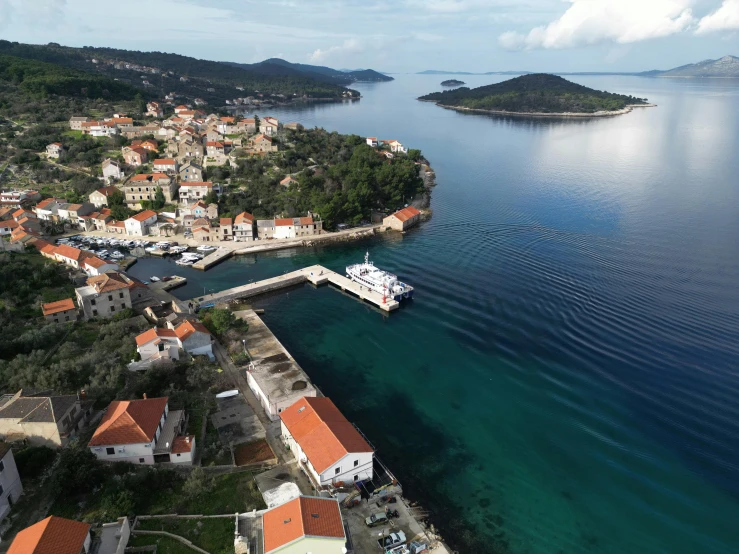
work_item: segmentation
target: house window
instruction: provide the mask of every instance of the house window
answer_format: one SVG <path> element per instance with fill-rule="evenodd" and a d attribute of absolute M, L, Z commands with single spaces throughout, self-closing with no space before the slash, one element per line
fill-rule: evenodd
<path fill-rule="evenodd" d="M 93 315 L 94 317 L 98 315 L 98 311 L 97 310 L 93 310 Z"/>
<path fill-rule="evenodd" d="M 164 344 L 162 343 L 161 342 L 158 346 L 158 350 L 159 352 L 163 352 L 164 350 Z"/>
<path fill-rule="evenodd" d="M 59 322 L 58 318 L 54 318 L 54 322 L 56 323 L 60 323 Z"/>
<path fill-rule="evenodd" d="M 338 475 L 340 472 L 340 467 L 337 467 L 335 470 L 335 475 Z"/>
<path fill-rule="evenodd" d="M 96 302 L 93 298 L 91 301 L 91 305 L 94 306 L 96 305 Z"/>
<path fill-rule="evenodd" d="M 111 295 L 109 295 L 108 298 L 109 301 L 112 301 L 113 300 L 113 296 Z"/>
<path fill-rule="evenodd" d="M 69 321 L 69 316 L 65 316 L 65 321 Z"/>
<path fill-rule="evenodd" d="M 121 298 L 121 300 L 124 296 L 125 295 L 121 292 L 120 294 L 119 292 L 119 298 Z"/>
<path fill-rule="evenodd" d="M 110 309 L 111 312 L 114 312 L 115 311 L 115 307 L 113 306 L 111 306 Z"/>
<path fill-rule="evenodd" d="M 357 467 L 359 464 L 359 460 L 355 460 L 354 463 L 354 467 Z"/>
<path fill-rule="evenodd" d="M 4 469 L 4 462 L 2 461 L 0 461 L 0 474 Z"/>
<path fill-rule="evenodd" d="M 106 454 L 109 455 L 114 455 L 115 453 L 115 449 L 112 447 L 107 447 L 106 450 Z"/>
<path fill-rule="evenodd" d="M 355 474 L 353 478 L 355 480 L 353 481 L 358 481 L 359 475 L 357 474 Z"/>
<path fill-rule="evenodd" d="M 177 453 L 176 456 L 179 457 L 182 455 L 179 453 Z"/>
<path fill-rule="evenodd" d="M 139 458 L 139 462 L 141 463 L 145 463 L 145 459 L 143 458 Z"/>
<path fill-rule="evenodd" d="M 0 487 L 0 494 L 1 496 L 4 492 L 4 490 L 1 484 Z"/>

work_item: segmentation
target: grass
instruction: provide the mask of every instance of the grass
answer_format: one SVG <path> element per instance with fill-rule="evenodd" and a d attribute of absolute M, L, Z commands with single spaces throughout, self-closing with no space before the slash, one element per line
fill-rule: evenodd
<path fill-rule="evenodd" d="M 65 136 L 69 136 L 77 139 L 81 139 L 84 135 L 85 134 L 81 131 L 75 130 L 70 130 L 72 129 L 66 131 L 62 134 Z"/>
<path fill-rule="evenodd" d="M 233 548 L 234 518 L 202 519 L 184 519 L 164 518 L 152 520 L 139 520 L 137 528 L 143 530 L 165 531 L 188 539 L 195 545 L 213 554 L 232 554 Z M 149 540 L 159 538 L 157 537 L 147 536 Z M 141 534 L 139 537 L 144 538 Z"/>
<path fill-rule="evenodd" d="M 200 464 L 204 466 L 217 465 L 231 465 L 232 461 L 230 451 L 227 446 L 222 444 L 217 430 L 210 419 L 208 419 L 206 430 L 205 440 L 203 446 L 203 457 Z"/>
<path fill-rule="evenodd" d="M 131 536 L 127 547 L 136 547 L 152 545 L 157 545 L 157 554 L 193 554 L 195 551 L 181 543 L 171 538 L 159 536 L 141 535 L 137 536 Z"/>

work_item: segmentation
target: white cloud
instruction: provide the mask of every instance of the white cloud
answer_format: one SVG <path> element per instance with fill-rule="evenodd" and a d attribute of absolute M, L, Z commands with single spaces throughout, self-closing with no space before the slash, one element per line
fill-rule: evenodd
<path fill-rule="evenodd" d="M 722 4 L 717 10 L 702 18 L 699 22 L 696 30 L 696 34 L 700 34 L 717 31 L 728 30 L 739 30 L 739 0 L 723 0 Z"/>
<path fill-rule="evenodd" d="M 309 61 L 316 62 L 322 61 L 339 53 L 356 53 L 361 51 L 362 49 L 359 42 L 355 39 L 346 39 L 342 45 L 336 45 L 324 50 L 320 49 L 316 49 L 313 53 L 309 55 Z"/>
<path fill-rule="evenodd" d="M 57 27 L 62 21 L 66 4 L 66 0 L 34 0 L 32 3 L 25 0 L 0 0 L 0 28 L 8 27 L 12 24 L 21 25 L 40 25 L 44 27 Z"/>
<path fill-rule="evenodd" d="M 547 25 L 537 27 L 525 34 L 514 32 L 503 33 L 499 38 L 500 45 L 509 50 L 534 49 L 538 48 L 553 49 L 567 48 L 594 44 L 606 41 L 611 41 L 621 44 L 631 43 L 653 38 L 662 37 L 684 31 L 695 22 L 691 8 L 694 0 L 568 0 L 571 4 L 560 17 Z"/>

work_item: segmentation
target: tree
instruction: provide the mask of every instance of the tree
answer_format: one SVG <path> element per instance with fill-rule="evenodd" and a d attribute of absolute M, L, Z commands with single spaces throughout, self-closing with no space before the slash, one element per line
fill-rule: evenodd
<path fill-rule="evenodd" d="M 63 496 L 91 491 L 102 483 L 104 479 L 105 472 L 102 464 L 92 452 L 86 448 L 77 446 L 62 450 L 59 461 L 53 474 L 52 489 L 57 493 Z"/>
<path fill-rule="evenodd" d="M 163 208 L 166 202 L 163 192 L 162 187 L 158 186 L 155 192 L 155 196 L 152 205 L 153 209 L 157 210 Z"/>
<path fill-rule="evenodd" d="M 109 518 L 116 518 L 122 516 L 132 515 L 135 510 L 135 497 L 133 492 L 129 490 L 122 490 L 116 493 L 105 497 L 103 503 L 103 507 L 106 513 Z"/>
<path fill-rule="evenodd" d="M 188 498 L 193 499 L 205 494 L 211 490 L 213 483 L 212 479 L 206 473 L 202 467 L 197 467 L 190 473 L 182 487 L 182 493 Z"/>
<path fill-rule="evenodd" d="M 15 454 L 15 460 L 18 468 L 19 474 L 22 478 L 33 478 L 37 477 L 52 463 L 56 456 L 56 451 L 47 446 L 29 446 Z"/>
<path fill-rule="evenodd" d="M 213 204 L 213 203 L 217 204 L 218 202 L 218 196 L 216 192 L 212 190 L 211 190 L 203 199 L 206 205 Z"/>
<path fill-rule="evenodd" d="M 230 329 L 234 325 L 236 318 L 230 310 L 226 309 L 214 309 L 208 313 L 212 327 L 216 334 L 221 335 Z"/>

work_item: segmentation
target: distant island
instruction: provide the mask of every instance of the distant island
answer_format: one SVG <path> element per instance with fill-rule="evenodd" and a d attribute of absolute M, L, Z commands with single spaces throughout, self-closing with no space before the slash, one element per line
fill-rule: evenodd
<path fill-rule="evenodd" d="M 420 97 L 419 100 L 434 102 L 440 106 L 454 109 L 517 115 L 552 116 L 603 116 L 627 113 L 635 106 L 649 106 L 646 99 L 595 90 L 569 81 L 561 77 L 548 74 L 529 74 L 499 83 L 471 89 L 467 87 L 433 93 Z"/>
<path fill-rule="evenodd" d="M 687 78 L 739 78 L 739 57 L 728 55 L 716 60 L 705 60 L 697 63 L 681 66 L 670 70 L 664 71 L 655 70 L 643 73 L 639 75 L 658 77 Z"/>
<path fill-rule="evenodd" d="M 442 86 L 460 86 L 465 84 L 465 82 L 455 79 L 451 79 L 443 81 L 441 83 Z"/>

